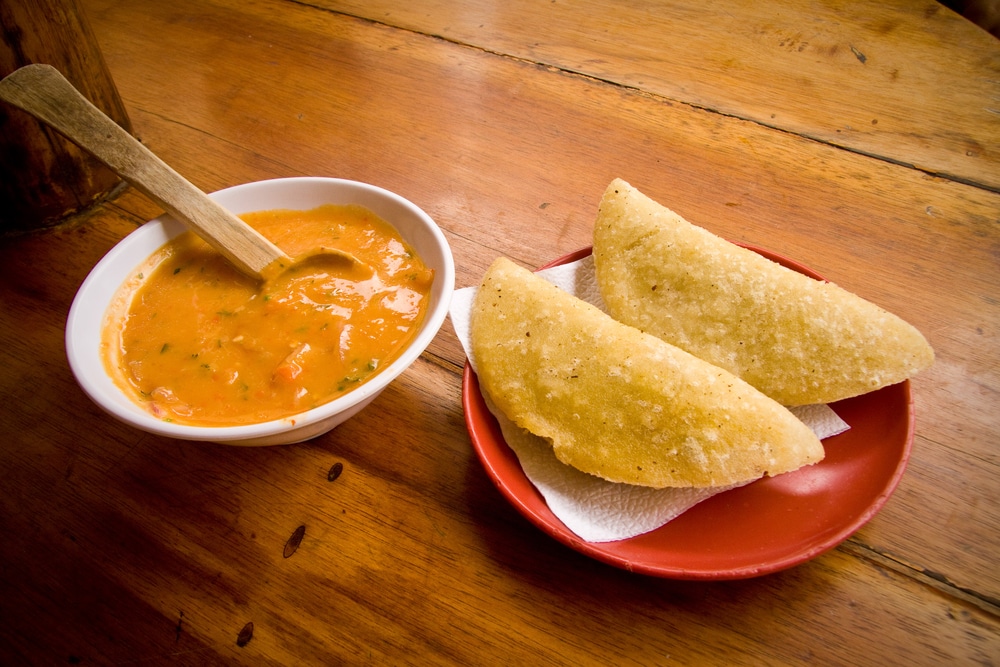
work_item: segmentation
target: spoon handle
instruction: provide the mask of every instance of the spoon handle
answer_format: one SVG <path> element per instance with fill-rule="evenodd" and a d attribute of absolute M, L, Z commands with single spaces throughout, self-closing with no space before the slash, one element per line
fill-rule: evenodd
<path fill-rule="evenodd" d="M 263 269 L 278 259 L 288 260 L 283 252 L 246 223 L 217 203 L 175 171 L 90 102 L 52 66 L 34 63 L 18 69 L 0 81 L 0 98 L 25 111 L 53 128 L 90 153 L 180 221 L 192 229 L 242 271 L 258 279 Z"/>

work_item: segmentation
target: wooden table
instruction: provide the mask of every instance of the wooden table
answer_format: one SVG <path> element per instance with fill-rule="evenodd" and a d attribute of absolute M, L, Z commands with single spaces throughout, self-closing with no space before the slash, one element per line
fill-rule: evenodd
<path fill-rule="evenodd" d="M 123 236 L 161 211 L 132 189 L 53 230 L 0 240 L 0 433 L 0 664 L 568 664 L 997 664 L 1000 660 L 1000 456 L 1000 41 L 931 0 L 598 2 L 322 0 L 83 0 L 138 137 L 205 191 L 265 178 L 300 175 L 345 177 L 380 184 L 414 201 L 437 219 L 453 247 L 460 287 L 474 284 L 497 255 L 531 268 L 589 244 L 598 198 L 616 175 L 717 234 L 787 254 L 915 324 L 936 348 L 937 363 L 913 381 L 917 432 L 907 474 L 882 512 L 841 546 L 805 564 L 766 577 L 728 582 L 685 582 L 639 576 L 589 559 L 547 537 L 512 508 L 492 485 L 471 449 L 460 402 L 463 353 L 449 323 L 418 362 L 362 413 L 326 436 L 295 446 L 248 449 L 165 440 L 118 424 L 95 407 L 77 387 L 64 358 L 62 331 L 72 296 L 92 265 Z M 298 550 L 286 557 L 286 542 L 304 526 Z"/>

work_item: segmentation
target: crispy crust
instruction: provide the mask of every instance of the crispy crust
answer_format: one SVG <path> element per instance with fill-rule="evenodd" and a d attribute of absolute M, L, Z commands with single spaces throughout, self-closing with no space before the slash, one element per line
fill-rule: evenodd
<path fill-rule="evenodd" d="M 833 402 L 903 381 L 933 363 L 934 353 L 920 332 L 897 316 L 831 283 L 813 280 L 691 224 L 618 178 L 607 187 L 594 228 L 594 258 L 599 288 L 609 313 L 615 318 L 677 346 L 740 377 L 786 406 Z"/>
<path fill-rule="evenodd" d="M 470 338 L 481 388 L 498 409 L 519 426 L 550 441 L 558 458 L 569 465 L 611 481 L 654 487 L 714 487 L 750 481 L 767 474 L 777 475 L 823 459 L 823 447 L 814 434 L 789 411 L 738 378 L 675 347 L 624 324 L 501 257 L 488 270 L 472 307 Z"/>

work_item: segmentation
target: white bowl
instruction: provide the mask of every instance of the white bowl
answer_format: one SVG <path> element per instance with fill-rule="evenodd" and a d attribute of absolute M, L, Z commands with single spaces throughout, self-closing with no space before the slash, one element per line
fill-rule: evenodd
<path fill-rule="evenodd" d="M 304 177 L 253 182 L 219 191 L 209 196 L 236 214 L 279 208 L 309 209 L 325 204 L 360 204 L 394 225 L 435 273 L 430 305 L 417 335 L 406 350 L 388 367 L 358 388 L 319 407 L 289 417 L 256 424 L 220 427 L 192 426 L 163 421 L 152 416 L 127 396 L 107 373 L 99 350 L 105 315 L 115 293 L 151 254 L 186 228 L 167 214 L 148 222 L 119 242 L 92 270 L 76 294 L 66 324 L 66 348 L 70 367 L 82 389 L 97 405 L 116 418 L 139 429 L 167 437 L 248 446 L 287 444 L 301 441 L 323 434 L 359 412 L 420 356 L 438 332 L 447 315 L 455 280 L 453 257 L 446 239 L 434 221 L 417 206 L 392 192 L 360 182 L 332 178 Z"/>

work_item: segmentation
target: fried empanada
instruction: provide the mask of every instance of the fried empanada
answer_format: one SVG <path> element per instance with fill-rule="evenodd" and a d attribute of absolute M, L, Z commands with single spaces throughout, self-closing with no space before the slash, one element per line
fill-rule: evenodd
<path fill-rule="evenodd" d="M 933 363 L 933 350 L 918 330 L 898 317 L 832 283 L 814 280 L 695 226 L 618 178 L 606 188 L 594 228 L 593 250 L 598 286 L 610 316 L 670 343 L 710 363 L 724 368 L 782 404 L 788 406 L 833 402 L 903 381 Z"/>
<path fill-rule="evenodd" d="M 751 481 L 762 476 L 780 474 L 823 459 L 823 446 L 810 429 L 782 406 L 733 375 L 655 337 L 624 324 L 504 258 L 496 260 L 487 273 L 472 305 L 470 339 L 480 387 L 492 403 L 517 425 L 551 442 L 556 456 L 566 464 L 610 481 L 654 487 L 716 487 Z"/>

